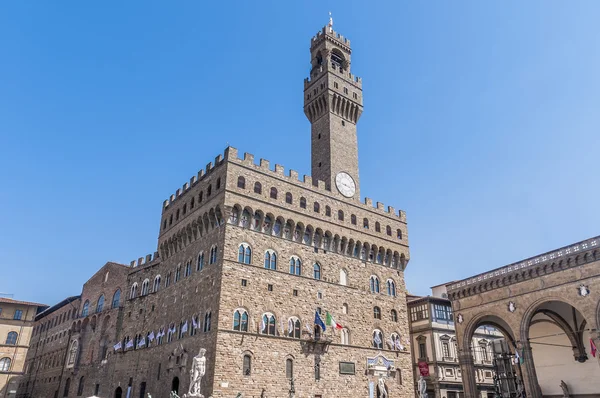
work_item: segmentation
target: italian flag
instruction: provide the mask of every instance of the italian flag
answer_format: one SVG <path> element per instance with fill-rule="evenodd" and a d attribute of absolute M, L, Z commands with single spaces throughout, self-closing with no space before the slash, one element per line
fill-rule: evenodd
<path fill-rule="evenodd" d="M 326 323 L 327 325 L 339 330 L 343 328 L 343 326 L 335 321 L 335 320 L 332 315 L 328 312 L 326 314 Z"/>

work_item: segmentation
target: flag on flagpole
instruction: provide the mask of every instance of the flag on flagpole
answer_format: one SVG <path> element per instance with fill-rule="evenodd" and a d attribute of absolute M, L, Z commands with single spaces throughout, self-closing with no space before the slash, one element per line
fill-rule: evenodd
<path fill-rule="evenodd" d="M 194 329 L 197 329 L 198 328 L 198 324 L 195 317 L 193 317 L 192 320 L 192 325 Z"/>
<path fill-rule="evenodd" d="M 113 346 L 114 350 L 117 351 L 121 349 L 122 348 L 122 344 L 119 340 L 119 342 Z"/>
<path fill-rule="evenodd" d="M 149 341 L 152 342 L 155 338 L 154 330 L 153 332 L 152 330 L 148 336 Z"/>
<path fill-rule="evenodd" d="M 331 326 L 335 329 L 339 329 L 337 330 L 343 329 L 343 326 L 335 321 L 335 320 L 332 315 L 328 312 L 326 312 L 326 319 L 327 325 Z"/>
<path fill-rule="evenodd" d="M 291 317 L 288 321 L 288 334 L 291 334 L 292 333 L 294 329 L 292 320 Z"/>
<path fill-rule="evenodd" d="M 596 357 L 597 348 L 593 340 L 593 339 L 590 338 L 591 352 L 592 356 L 595 357 Z"/>
<path fill-rule="evenodd" d="M 393 339 L 390 337 L 388 340 L 388 344 L 392 350 L 393 349 L 395 348 L 395 344 Z"/>
<path fill-rule="evenodd" d="M 263 318 L 261 320 L 261 324 L 260 326 L 261 328 L 259 332 L 261 332 L 261 334 L 264 330 L 265 332 L 266 326 L 265 322 L 265 318 L 263 315 Z"/>
<path fill-rule="evenodd" d="M 128 340 L 125 346 L 125 348 L 132 348 L 134 345 L 134 343 L 132 339 Z"/>
<path fill-rule="evenodd" d="M 395 348 L 401 351 L 404 351 L 404 347 L 401 343 L 399 338 L 398 338 L 395 343 Z"/>
<path fill-rule="evenodd" d="M 519 358 L 520 364 L 523 364 L 524 362 L 524 348 L 521 349 L 521 354 Z"/>
<path fill-rule="evenodd" d="M 315 322 L 314 320 L 315 325 L 319 325 L 324 333 L 326 331 L 326 327 L 318 312 L 319 311 L 315 311 Z"/>
<path fill-rule="evenodd" d="M 309 334 L 311 334 L 314 332 L 311 329 L 311 328 L 307 322 L 305 325 L 305 327 Z"/>
<path fill-rule="evenodd" d="M 186 332 L 187 332 L 188 328 L 188 322 L 186 319 L 186 321 L 183 326 L 182 325 L 181 332 L 182 334 Z"/>
<path fill-rule="evenodd" d="M 520 361 L 520 356 L 518 350 L 519 349 L 515 349 L 515 351 L 514 364 L 518 364 Z"/>
<path fill-rule="evenodd" d="M 137 347 L 139 348 L 145 346 L 145 339 L 142 337 L 138 342 Z"/>

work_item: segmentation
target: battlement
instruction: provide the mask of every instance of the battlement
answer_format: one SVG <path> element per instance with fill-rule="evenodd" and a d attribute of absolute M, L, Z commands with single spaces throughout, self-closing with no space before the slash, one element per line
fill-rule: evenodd
<path fill-rule="evenodd" d="M 252 167 L 263 172 L 263 173 L 272 175 L 276 177 L 285 179 L 294 184 L 313 191 L 327 195 L 332 195 L 331 189 L 327 189 L 324 180 L 313 181 L 312 176 L 304 175 L 300 180 L 298 171 L 290 169 L 287 173 L 284 166 L 276 164 L 273 170 L 270 166 L 271 164 L 270 160 L 260 159 L 258 165 L 255 161 L 255 155 L 248 153 L 244 153 L 242 158 L 238 156 L 238 150 L 231 146 L 226 148 L 224 155 L 224 160 L 230 162 L 241 164 L 248 167 Z M 362 203 L 357 201 L 352 203 L 361 204 L 370 210 L 375 210 L 388 215 L 398 217 L 401 221 L 406 222 L 406 215 L 404 211 L 400 210 L 396 213 L 396 209 L 391 206 L 386 206 L 380 202 L 376 202 L 375 207 L 371 198 L 365 197 Z"/>
<path fill-rule="evenodd" d="M 131 261 L 129 267 L 134 268 L 149 264 L 150 263 L 157 260 L 159 258 L 159 254 L 158 252 L 154 252 L 154 254 L 148 254 L 144 257 L 141 257 L 136 260 Z"/>
<path fill-rule="evenodd" d="M 182 188 L 176 189 L 178 190 L 167 199 L 163 203 L 163 211 L 167 208 L 173 203 L 181 196 L 191 189 L 194 185 L 206 178 L 210 173 L 223 163 L 223 155 L 220 154 L 215 158 L 214 163 L 210 162 L 207 164 L 205 169 L 201 169 L 196 175 L 191 177 L 189 181 L 183 184 Z"/>
<path fill-rule="evenodd" d="M 350 40 L 346 38 L 342 35 L 338 33 L 331 27 L 327 25 L 323 27 L 321 31 L 317 32 L 317 33 L 311 40 L 311 47 L 319 41 L 328 37 L 329 38 L 345 46 L 350 50 Z"/>
<path fill-rule="evenodd" d="M 338 69 L 332 68 L 333 70 L 337 71 L 340 75 L 349 80 L 357 87 L 362 89 L 362 78 L 355 75 L 351 73 L 347 73 L 343 71 Z M 321 73 L 323 73 L 324 72 L 320 72 L 316 74 L 314 80 L 309 77 L 304 79 L 304 89 L 305 89 L 315 80 L 316 80 L 321 77 Z"/>

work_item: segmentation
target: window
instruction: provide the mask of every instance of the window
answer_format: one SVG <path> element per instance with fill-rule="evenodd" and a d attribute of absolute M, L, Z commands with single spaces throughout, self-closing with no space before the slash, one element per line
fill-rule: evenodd
<path fill-rule="evenodd" d="M 178 208 L 176 212 L 176 218 L 175 216 L 176 221 L 179 220 L 180 211 Z"/>
<path fill-rule="evenodd" d="M 434 304 L 434 310 L 435 318 L 438 320 L 452 321 L 453 319 L 451 308 L 450 306 L 446 305 Z"/>
<path fill-rule="evenodd" d="M 251 374 L 251 357 L 249 354 L 245 354 L 243 358 L 243 375 L 246 376 L 250 376 Z"/>
<path fill-rule="evenodd" d="M 254 187 L 254 193 L 258 194 L 262 194 L 262 186 L 260 182 L 255 182 Z"/>
<path fill-rule="evenodd" d="M 239 176 L 238 178 L 237 185 L 238 188 L 245 189 L 245 178 L 243 176 Z"/>
<path fill-rule="evenodd" d="M 293 200 L 293 197 L 291 193 L 289 192 L 287 192 L 286 195 L 286 203 L 288 204 L 292 204 Z"/>
<path fill-rule="evenodd" d="M 347 303 L 344 303 L 342 307 L 342 313 L 344 314 L 348 314 L 349 308 Z"/>
<path fill-rule="evenodd" d="M 314 279 L 319 280 L 321 279 L 321 266 L 317 263 L 315 263 L 313 267 L 313 275 Z"/>
<path fill-rule="evenodd" d="M 301 275 L 301 267 L 302 265 L 301 261 L 298 257 L 294 256 L 290 258 L 290 274 L 299 275 Z"/>
<path fill-rule="evenodd" d="M 427 319 L 429 318 L 428 313 L 428 306 L 427 304 L 423 304 L 413 307 L 412 306 L 410 310 L 411 316 L 411 321 L 415 321 Z"/>
<path fill-rule="evenodd" d="M 171 272 L 169 272 L 166 277 L 165 282 L 165 288 L 169 286 L 171 282 Z"/>
<path fill-rule="evenodd" d="M 78 343 L 75 339 L 71 344 L 69 351 L 68 359 L 67 364 L 69 366 L 73 366 L 75 363 L 77 358 L 78 350 Z"/>
<path fill-rule="evenodd" d="M 277 257 L 276 253 L 272 250 L 268 250 L 265 252 L 264 267 L 267 269 L 276 270 L 277 268 Z"/>
<path fill-rule="evenodd" d="M 375 306 L 373 310 L 374 318 L 375 319 L 381 319 L 381 311 L 379 307 Z"/>
<path fill-rule="evenodd" d="M 386 234 L 389 236 L 393 235 L 392 234 L 392 230 L 390 226 L 388 225 L 386 228 Z"/>
<path fill-rule="evenodd" d="M 205 333 L 210 331 L 211 325 L 211 312 L 207 312 L 205 315 L 204 323 L 204 327 L 203 330 Z"/>
<path fill-rule="evenodd" d="M 248 286 L 247 285 L 247 281 L 246 279 L 242 279 L 241 281 L 241 285 L 244 287 Z"/>
<path fill-rule="evenodd" d="M 395 282 L 391 279 L 390 278 L 387 282 L 387 294 L 390 296 L 395 297 L 396 295 L 396 291 Z"/>
<path fill-rule="evenodd" d="M 238 262 L 246 264 L 250 264 L 251 262 L 251 250 L 250 246 L 246 243 L 242 243 L 239 247 L 238 252 Z"/>
<path fill-rule="evenodd" d="M 82 376 L 79 381 L 78 389 L 77 394 L 77 396 L 81 396 L 83 394 L 84 386 L 84 377 Z"/>
<path fill-rule="evenodd" d="M 193 209 L 195 205 L 195 197 L 192 197 L 190 204 L 190 209 Z"/>
<path fill-rule="evenodd" d="M 345 345 L 349 345 L 350 344 L 349 339 L 349 332 L 347 328 L 345 328 L 341 330 L 341 344 Z"/>
<path fill-rule="evenodd" d="M 179 281 L 181 277 L 181 265 L 179 264 L 176 269 L 175 278 L 174 283 L 175 281 L 175 283 Z"/>
<path fill-rule="evenodd" d="M 401 229 L 398 229 L 397 232 L 397 239 L 401 240 L 402 238 L 402 233 Z"/>
<path fill-rule="evenodd" d="M 13 319 L 16 320 L 21 320 L 22 318 L 22 310 L 18 309 L 16 310 L 15 311 Z"/>
<path fill-rule="evenodd" d="M 370 279 L 370 289 L 371 293 L 379 293 L 380 291 L 380 283 L 378 277 L 374 276 L 371 276 Z"/>
<path fill-rule="evenodd" d="M 394 322 L 398 322 L 398 318 L 397 311 L 393 309 L 392 309 L 390 313 L 391 317 L 391 320 Z"/>
<path fill-rule="evenodd" d="M 447 340 L 442 340 L 441 344 L 442 346 L 442 354 L 444 358 L 448 358 L 452 357 L 450 355 L 449 341 Z"/>
<path fill-rule="evenodd" d="M 203 269 L 204 265 L 204 253 L 202 252 L 200 252 L 197 259 L 197 271 L 201 271 Z"/>
<path fill-rule="evenodd" d="M 70 378 L 67 378 L 65 384 L 63 395 L 63 397 L 67 397 L 69 395 L 70 385 Z"/>
<path fill-rule="evenodd" d="M 320 211 L 320 204 L 318 202 L 314 202 L 314 212 L 319 213 Z"/>
<path fill-rule="evenodd" d="M 210 253 L 209 264 L 214 264 L 217 260 L 218 249 L 217 246 L 213 246 L 211 249 Z"/>
<path fill-rule="evenodd" d="M 346 286 L 347 284 L 347 271 L 344 269 L 340 269 L 340 285 Z"/>
<path fill-rule="evenodd" d="M 270 198 L 273 199 L 277 199 L 278 192 L 276 188 L 274 187 L 272 187 L 270 191 Z"/>
<path fill-rule="evenodd" d="M 426 337 L 421 335 L 422 336 L 417 337 L 418 344 L 419 350 L 419 359 L 427 359 Z"/>
<path fill-rule="evenodd" d="M 365 229 L 369 229 L 369 222 L 367 218 L 364 218 L 363 221 L 363 228 Z"/>
<path fill-rule="evenodd" d="M 97 302 L 96 311 L 98 313 L 102 311 L 104 306 L 105 298 L 105 296 L 103 295 L 101 295 L 98 300 Z"/>
<path fill-rule="evenodd" d="M 202 203 L 203 199 L 203 194 L 202 190 L 199 194 L 199 203 Z"/>
<path fill-rule="evenodd" d="M 325 211 L 325 215 L 330 217 L 331 215 L 331 208 L 328 206 L 326 206 Z"/>
<path fill-rule="evenodd" d="M 293 360 L 289 358 L 287 359 L 286 360 L 286 378 L 288 379 L 292 379 L 293 377 Z"/>
<path fill-rule="evenodd" d="M 293 296 L 298 296 L 298 290 L 297 289 L 293 289 Z"/>
<path fill-rule="evenodd" d="M 344 212 L 341 210 L 339 210 L 338 213 L 338 220 L 340 221 L 344 221 Z"/>
<path fill-rule="evenodd" d="M 247 332 L 248 330 L 248 316 L 247 312 L 243 309 L 239 309 L 235 311 L 234 316 L 233 330 Z"/>
<path fill-rule="evenodd" d="M 381 331 L 376 329 L 373 333 L 373 347 L 375 348 L 382 349 L 383 347 L 383 335 Z"/>
<path fill-rule="evenodd" d="M 6 341 L 6 345 L 16 345 L 18 335 L 17 332 L 13 331 L 12 331 L 8 333 Z"/>
<path fill-rule="evenodd" d="M 301 197 L 300 202 L 300 207 L 304 209 L 306 209 L 306 199 L 303 197 Z"/>
<path fill-rule="evenodd" d="M 288 337 L 295 338 L 299 339 L 301 336 L 301 324 L 299 319 L 295 317 L 293 317 L 288 320 Z"/>
<path fill-rule="evenodd" d="M 271 335 L 275 335 L 276 333 L 276 320 L 274 315 L 270 313 L 265 313 L 262 318 L 261 327 L 261 333 L 264 334 Z"/>
<path fill-rule="evenodd" d="M 357 225 L 357 220 L 356 215 L 352 214 L 351 217 L 351 224 L 353 225 Z"/>
<path fill-rule="evenodd" d="M 153 285 L 153 292 L 158 292 L 160 288 L 161 276 L 159 275 L 157 275 L 154 280 Z"/>
<path fill-rule="evenodd" d="M 130 290 L 130 299 L 132 299 L 136 297 L 137 295 L 137 290 L 138 286 L 137 282 L 133 284 Z"/>
<path fill-rule="evenodd" d="M 89 300 L 86 300 L 82 308 L 81 316 L 83 317 L 88 316 L 89 312 Z M 137 288 L 137 285 L 136 286 Z"/>
<path fill-rule="evenodd" d="M 375 227 L 375 231 L 377 232 L 381 232 L 381 226 L 379 222 L 376 222 Z"/>
<path fill-rule="evenodd" d="M 149 279 L 145 279 L 142 284 L 141 292 L 141 296 L 145 296 L 148 294 L 149 290 Z"/>
<path fill-rule="evenodd" d="M 120 304 L 120 300 L 121 290 L 119 289 L 117 289 L 114 294 L 113 296 L 112 303 L 112 308 L 118 308 Z"/>
<path fill-rule="evenodd" d="M 401 342 L 400 336 L 396 333 L 392 333 L 390 337 L 389 343 L 391 344 L 391 349 L 394 350 L 404 350 L 404 348 Z"/>
<path fill-rule="evenodd" d="M 217 190 L 220 189 L 221 183 L 221 178 L 219 178 L 221 177 L 217 178 L 216 184 L 216 188 Z"/>

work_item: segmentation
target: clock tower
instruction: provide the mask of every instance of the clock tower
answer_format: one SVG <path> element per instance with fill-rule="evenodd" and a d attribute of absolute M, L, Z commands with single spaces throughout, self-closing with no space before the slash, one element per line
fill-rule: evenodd
<path fill-rule="evenodd" d="M 356 125 L 362 113 L 362 80 L 350 73 L 351 57 L 350 41 L 333 30 L 333 22 L 330 18 L 329 24 L 311 39 L 311 66 L 310 77 L 304 80 L 304 111 L 311 124 L 312 160 L 312 181 L 323 180 L 327 188 L 339 192 L 347 198 L 360 199 L 357 136 Z"/>

